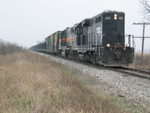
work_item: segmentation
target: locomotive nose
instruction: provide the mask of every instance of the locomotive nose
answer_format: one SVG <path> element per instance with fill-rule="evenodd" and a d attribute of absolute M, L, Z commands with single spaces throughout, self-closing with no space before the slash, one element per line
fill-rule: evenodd
<path fill-rule="evenodd" d="M 114 54 L 115 59 L 120 60 L 122 59 L 122 53 L 120 51 L 116 51 Z"/>

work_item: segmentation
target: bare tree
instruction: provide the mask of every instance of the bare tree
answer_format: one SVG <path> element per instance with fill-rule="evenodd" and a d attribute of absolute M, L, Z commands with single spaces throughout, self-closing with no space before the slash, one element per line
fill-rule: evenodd
<path fill-rule="evenodd" d="M 145 19 L 149 21 L 150 21 L 150 5 L 149 0 L 139 0 L 139 1 L 141 4 L 143 8 L 142 10 L 142 14 L 143 14 Z"/>

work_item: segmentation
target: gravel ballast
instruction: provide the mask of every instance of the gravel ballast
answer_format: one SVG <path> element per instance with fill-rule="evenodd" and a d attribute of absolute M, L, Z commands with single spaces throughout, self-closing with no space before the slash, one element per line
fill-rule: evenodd
<path fill-rule="evenodd" d="M 144 79 L 127 75 L 126 74 L 113 71 L 99 68 L 99 69 L 83 64 L 78 63 L 60 58 L 48 55 L 46 55 L 49 59 L 57 62 L 62 64 L 63 65 L 67 66 L 70 69 L 75 69 L 80 71 L 84 73 L 85 74 L 95 77 L 99 80 L 100 84 L 98 85 L 103 88 L 107 93 L 122 97 L 124 97 L 126 100 L 134 102 L 136 104 L 141 105 L 149 111 L 150 111 L 150 80 L 146 79 Z"/>

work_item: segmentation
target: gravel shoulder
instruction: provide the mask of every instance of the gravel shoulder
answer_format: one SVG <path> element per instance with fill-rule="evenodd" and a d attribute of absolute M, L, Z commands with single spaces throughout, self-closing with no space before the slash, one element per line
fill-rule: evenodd
<path fill-rule="evenodd" d="M 116 72 L 109 70 L 101 69 L 97 69 L 93 67 L 88 66 L 88 65 L 76 63 L 77 62 L 70 61 L 52 56 L 46 55 L 44 56 L 48 57 L 51 60 L 55 61 L 64 65 L 68 67 L 68 69 L 74 69 L 82 72 L 86 75 L 88 75 L 96 78 L 99 82 L 99 87 L 100 87 L 104 90 L 109 94 L 110 94 L 125 98 L 127 100 L 132 102 L 137 105 L 141 105 L 145 108 L 150 112 L 150 80 L 144 79 L 139 78 L 131 76 L 127 76 L 126 74 Z"/>

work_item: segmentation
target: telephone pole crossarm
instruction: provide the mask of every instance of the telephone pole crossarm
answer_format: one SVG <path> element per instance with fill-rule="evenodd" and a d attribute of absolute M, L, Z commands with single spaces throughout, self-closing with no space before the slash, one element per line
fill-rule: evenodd
<path fill-rule="evenodd" d="M 133 38 L 143 38 L 140 36 L 136 36 Z M 150 38 L 150 37 L 146 36 L 148 37 L 143 37 L 146 38 Z"/>
<path fill-rule="evenodd" d="M 141 25 L 145 24 L 146 25 L 150 25 L 150 23 L 146 23 L 144 22 L 142 23 L 133 23 L 133 25 Z"/>

